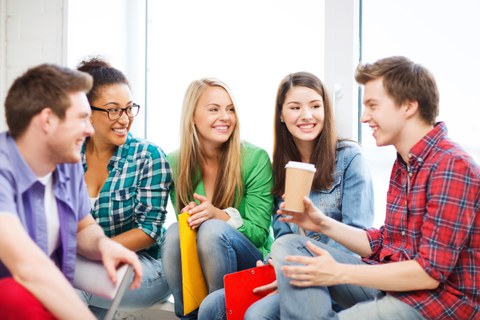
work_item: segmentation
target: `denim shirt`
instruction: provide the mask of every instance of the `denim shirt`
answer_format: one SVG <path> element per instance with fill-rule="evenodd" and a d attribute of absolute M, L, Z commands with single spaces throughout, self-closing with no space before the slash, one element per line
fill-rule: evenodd
<path fill-rule="evenodd" d="M 336 164 L 334 176 L 334 181 L 328 189 L 318 190 L 312 191 L 309 196 L 313 203 L 318 208 L 326 215 L 336 220 L 351 226 L 364 229 L 372 225 L 374 216 L 374 195 L 372 179 L 367 163 L 357 143 L 350 141 L 337 141 Z M 280 222 L 276 213 L 282 201 L 280 197 L 276 197 L 275 202 L 275 210 L 273 216 L 273 226 L 275 238 L 291 233 L 298 233 L 298 226 L 292 223 L 288 223 Z M 313 239 L 350 253 L 350 251 L 326 236 L 320 233 L 306 231 L 306 235 Z"/>
<path fill-rule="evenodd" d="M 39 182 L 37 177 L 26 163 L 19 151 L 13 138 L 6 133 L 0 133 L 0 212 L 16 215 L 30 237 L 46 255 L 48 251 L 47 226 L 44 202 L 45 186 Z M 89 214 L 90 208 L 87 191 L 83 177 L 83 171 L 80 163 L 58 164 L 53 174 L 53 190 L 57 205 L 60 225 L 60 247 L 52 254 L 51 258 L 69 281 L 73 281 L 77 241 L 77 232 L 78 222 Z M 0 261 L 0 278 L 11 276 L 8 270 Z"/>

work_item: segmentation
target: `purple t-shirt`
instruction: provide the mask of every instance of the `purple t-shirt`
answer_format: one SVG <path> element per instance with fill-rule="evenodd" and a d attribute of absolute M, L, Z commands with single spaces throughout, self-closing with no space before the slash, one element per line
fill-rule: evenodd
<path fill-rule="evenodd" d="M 5 212 L 16 215 L 33 241 L 47 254 L 48 245 L 47 228 L 44 201 L 45 186 L 41 183 L 22 157 L 13 138 L 3 131 L 0 135 L 0 212 Z M 51 257 L 54 262 L 70 282 L 73 280 L 76 251 L 77 227 L 79 221 L 90 213 L 90 205 L 87 191 L 85 186 L 82 167 L 80 163 L 73 164 L 58 164 L 53 174 L 53 191 L 56 201 L 60 225 L 60 245 Z M 0 260 L 0 278 L 10 276 L 9 272 Z"/>

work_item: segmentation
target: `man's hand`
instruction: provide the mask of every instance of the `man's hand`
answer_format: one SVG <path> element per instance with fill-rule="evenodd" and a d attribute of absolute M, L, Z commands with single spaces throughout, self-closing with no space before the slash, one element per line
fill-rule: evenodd
<path fill-rule="evenodd" d="M 120 244 L 112 240 L 107 237 L 102 237 L 99 241 L 99 250 L 101 254 L 102 261 L 112 282 L 116 283 L 117 280 L 116 275 L 116 269 L 122 264 L 128 264 L 132 266 L 134 270 L 135 274 L 134 278 L 130 286 L 131 291 L 132 290 L 140 287 L 141 280 L 142 276 L 142 268 L 136 253 L 126 248 Z"/>
<path fill-rule="evenodd" d="M 342 271 L 341 264 L 335 261 L 328 252 L 316 246 L 309 241 L 307 241 L 307 248 L 317 256 L 315 257 L 297 256 L 287 256 L 284 261 L 298 263 L 303 265 L 293 265 L 283 266 L 282 270 L 285 276 L 291 279 L 290 283 L 295 286 L 303 287 L 318 286 L 329 286 L 342 283 Z"/>
<path fill-rule="evenodd" d="M 284 222 L 292 222 L 305 229 L 317 232 L 322 232 L 321 228 L 323 227 L 325 222 L 328 218 L 324 213 L 314 206 L 312 202 L 309 198 L 305 196 L 303 200 L 305 208 L 305 211 L 301 213 L 285 210 L 285 201 L 280 206 L 280 208 L 277 212 L 277 214 L 284 215 L 278 219 Z"/>

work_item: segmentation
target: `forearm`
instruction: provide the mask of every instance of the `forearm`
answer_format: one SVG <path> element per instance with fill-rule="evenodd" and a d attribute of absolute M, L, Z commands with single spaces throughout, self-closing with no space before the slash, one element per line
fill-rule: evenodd
<path fill-rule="evenodd" d="M 77 295 L 68 281 L 55 265 L 27 234 L 16 217 L 12 215 L 0 215 L 0 259 L 5 265 L 15 280 L 30 292 L 58 319 L 95 319 Z"/>
<path fill-rule="evenodd" d="M 413 260 L 385 264 L 373 265 L 357 265 L 339 264 L 339 270 L 340 276 L 339 278 L 341 283 L 345 283 L 379 289 L 383 291 L 398 291 L 427 290 L 434 289 L 440 285 L 438 281 L 430 277 L 418 263 Z"/>
<path fill-rule="evenodd" d="M 121 234 L 111 238 L 113 240 L 121 244 L 125 247 L 136 252 L 148 248 L 154 244 L 155 240 L 153 239 L 142 230 L 138 228 L 134 228 Z"/>
<path fill-rule="evenodd" d="M 77 249 L 80 254 L 92 260 L 101 260 L 101 254 L 99 248 L 99 244 L 102 239 L 106 237 L 101 227 L 97 224 L 95 222 L 91 216 L 88 216 L 79 222 L 77 237 Z"/>
<path fill-rule="evenodd" d="M 79 297 L 70 284 L 63 275 L 49 259 L 45 258 L 46 261 L 37 260 L 34 266 L 30 266 L 15 274 L 14 279 L 31 293 L 58 319 L 95 319 L 83 301 Z"/>
<path fill-rule="evenodd" d="M 371 254 L 371 250 L 370 245 L 367 234 L 365 230 L 350 226 L 343 223 L 339 222 L 334 219 L 327 217 L 320 227 L 319 225 L 319 231 L 345 247 L 351 251 L 363 257 L 369 256 Z"/>

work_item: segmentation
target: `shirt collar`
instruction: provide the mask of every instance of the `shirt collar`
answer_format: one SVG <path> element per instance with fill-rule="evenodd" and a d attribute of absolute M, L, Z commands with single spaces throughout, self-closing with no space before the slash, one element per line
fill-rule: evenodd
<path fill-rule="evenodd" d="M 16 176 L 17 188 L 18 192 L 22 193 L 29 189 L 33 184 L 37 182 L 37 177 L 25 161 L 18 148 L 14 139 L 7 133 L 6 136 L 6 154 L 11 158 L 11 162 L 12 166 L 11 169 L 12 173 Z"/>
<path fill-rule="evenodd" d="M 130 144 L 133 138 L 130 132 L 127 135 L 127 139 L 125 143 L 125 144 L 118 146 L 110 160 L 109 164 L 108 166 L 112 168 L 123 168 L 125 162 L 129 160 L 129 150 Z"/>
<path fill-rule="evenodd" d="M 6 152 L 8 156 L 12 159 L 11 164 L 15 164 L 11 168 L 11 170 L 16 177 L 17 187 L 17 192 L 22 193 L 29 189 L 30 187 L 38 181 L 38 177 L 36 175 L 28 165 L 19 150 L 14 139 L 7 133 L 6 138 Z M 57 165 L 52 175 L 53 183 L 55 187 L 58 183 L 62 184 L 66 183 L 70 179 L 65 174 L 64 170 L 59 170 L 59 165 Z"/>
<path fill-rule="evenodd" d="M 448 132 L 446 126 L 444 122 L 439 122 L 434 125 L 434 128 L 427 133 L 424 137 L 411 148 L 408 155 L 409 159 L 409 165 L 413 166 L 418 163 L 418 164 L 422 164 L 429 154 L 433 148 L 438 142 L 446 137 Z"/>
<path fill-rule="evenodd" d="M 122 168 L 124 164 L 127 160 L 129 147 L 133 137 L 130 132 L 127 134 L 127 138 L 126 143 L 117 147 L 109 162 L 108 167 L 109 169 L 114 168 Z M 86 153 L 86 146 L 88 137 L 83 144 L 81 150 L 81 157 L 82 165 L 85 172 L 87 170 Z"/>

